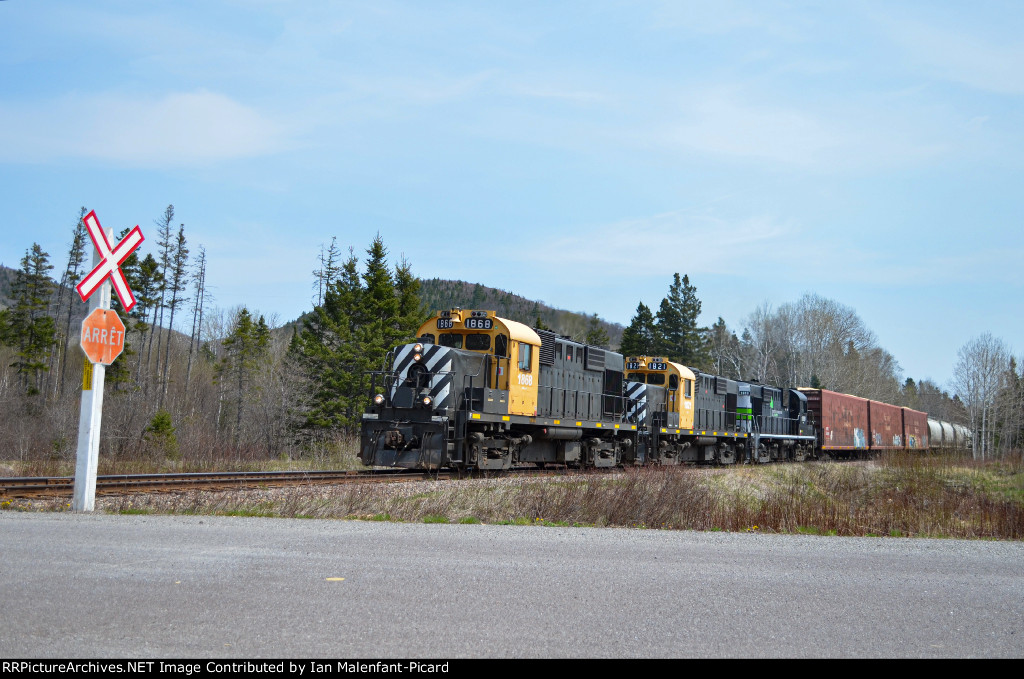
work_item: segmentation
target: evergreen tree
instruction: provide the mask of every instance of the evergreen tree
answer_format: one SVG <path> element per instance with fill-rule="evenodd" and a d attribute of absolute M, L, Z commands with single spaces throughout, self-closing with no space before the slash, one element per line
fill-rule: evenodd
<path fill-rule="evenodd" d="M 200 334 L 202 327 L 204 307 L 207 299 L 210 295 L 206 288 L 206 254 L 204 246 L 200 246 L 198 255 L 192 277 L 194 295 L 193 312 L 193 323 L 189 346 L 185 388 L 187 397 L 188 387 L 192 370 L 194 349 L 198 347 L 200 339 Z"/>
<path fill-rule="evenodd" d="M 60 370 L 51 370 L 51 377 L 55 380 L 54 388 L 47 391 L 53 394 L 61 394 L 63 390 L 64 375 L 69 358 L 66 354 L 71 336 L 71 320 L 76 301 L 77 294 L 74 288 L 83 273 L 82 268 L 86 254 L 86 240 L 87 234 L 83 218 L 88 212 L 85 207 L 81 207 L 79 218 L 73 231 L 72 240 L 68 256 L 68 263 L 58 288 L 57 307 L 54 317 L 59 324 L 65 298 L 67 299 L 64 327 L 57 338 L 57 350 L 50 356 L 56 359 Z"/>
<path fill-rule="evenodd" d="M 364 286 L 359 315 L 359 331 L 357 337 L 366 366 L 376 369 L 381 369 L 386 352 L 403 336 L 396 328 L 394 322 L 398 314 L 398 301 L 396 297 L 394 281 L 386 260 L 387 250 L 379 233 L 368 249 L 363 276 Z"/>
<path fill-rule="evenodd" d="M 314 281 L 313 285 L 317 292 L 316 306 L 322 305 L 325 292 L 331 286 L 338 276 L 340 271 L 339 263 L 340 259 L 340 251 L 338 250 L 336 237 L 332 237 L 330 246 L 325 250 L 321 244 L 320 261 L 320 268 L 313 271 Z"/>
<path fill-rule="evenodd" d="M 649 307 L 640 301 L 636 312 L 629 325 L 623 332 L 619 352 L 626 356 L 654 356 L 658 345 L 658 333 L 654 317 Z"/>
<path fill-rule="evenodd" d="M 351 248 L 349 258 L 339 269 L 337 277 L 325 291 L 323 302 L 304 318 L 302 330 L 293 336 L 289 349 L 289 360 L 299 367 L 307 383 L 305 401 L 300 405 L 304 415 L 299 429 L 308 435 L 324 432 L 352 433 L 357 430 L 364 409 L 368 402 L 368 372 L 385 368 L 385 357 L 394 345 L 412 340 L 426 316 L 419 298 L 419 281 L 413 275 L 408 261 L 403 259 L 396 265 L 393 274 L 386 263 L 387 250 L 379 234 L 367 250 L 364 272 L 360 276 L 359 263 Z"/>
<path fill-rule="evenodd" d="M 729 330 L 723 318 L 719 317 L 708 333 L 708 345 L 711 362 L 712 373 L 735 379 L 743 378 L 744 362 L 743 345 L 735 333 Z M 749 331 L 745 331 L 745 341 L 749 344 L 752 340 Z"/>
<path fill-rule="evenodd" d="M 151 340 L 153 327 L 147 320 L 159 301 L 158 295 L 163 287 L 164 281 L 158 263 L 151 253 L 139 262 L 136 250 L 125 262 L 127 269 L 123 266 L 127 280 L 136 298 L 136 305 L 130 313 L 131 322 L 130 330 L 139 334 L 140 344 L 136 369 L 136 383 L 140 383 L 143 361 L 141 347 L 146 345 L 147 336 Z"/>
<path fill-rule="evenodd" d="M 121 264 L 120 268 L 136 299 L 136 304 L 130 312 L 126 312 L 117 294 L 111 295 L 111 307 L 118 315 L 126 329 L 122 353 L 106 370 L 106 382 L 112 385 L 115 391 L 120 391 L 126 387 L 133 387 L 138 381 L 132 379 L 129 365 L 131 357 L 137 354 L 130 340 L 131 333 L 138 330 L 138 326 L 148 327 L 144 322 L 145 310 L 140 308 L 147 297 L 153 294 L 148 290 L 144 268 L 145 260 L 140 261 L 137 249 Z M 126 228 L 119 234 L 118 239 L 123 239 L 131 230 Z M 148 255 L 148 259 L 155 268 L 155 261 Z"/>
<path fill-rule="evenodd" d="M 917 409 L 918 407 L 918 391 L 916 382 L 912 378 L 907 377 L 902 388 L 902 394 L 903 402 L 906 407 Z"/>
<path fill-rule="evenodd" d="M 231 332 L 222 342 L 226 352 L 217 369 L 218 379 L 223 381 L 227 387 L 234 390 L 235 420 L 234 442 L 237 449 L 241 439 L 242 422 L 245 404 L 252 392 L 258 389 L 254 382 L 254 376 L 260 369 L 265 358 L 269 344 L 270 332 L 262 315 L 255 323 L 248 309 L 243 307 L 236 315 Z"/>
<path fill-rule="evenodd" d="M 710 368 L 710 353 L 708 345 L 708 330 L 698 326 L 698 319 L 701 309 L 701 303 L 696 294 L 696 288 L 690 284 L 688 276 L 681 277 L 676 272 L 667 297 L 662 300 L 657 317 L 658 335 L 656 353 L 689 366 Z"/>
<path fill-rule="evenodd" d="M 589 318 L 587 333 L 585 339 L 585 344 L 607 348 L 610 339 L 607 333 L 600 324 L 597 314 L 595 313 Z"/>
<path fill-rule="evenodd" d="M 394 275 L 395 289 L 398 306 L 397 310 L 396 331 L 400 333 L 399 340 L 416 338 L 419 328 L 426 320 L 429 315 L 423 308 L 419 295 L 420 287 L 420 281 L 412 274 L 411 265 L 404 256 L 396 266 Z"/>
<path fill-rule="evenodd" d="M 305 317 L 301 333 L 294 337 L 290 349 L 290 356 L 300 367 L 308 383 L 305 403 L 300 404 L 305 415 L 299 427 L 308 433 L 319 431 L 353 431 L 358 422 L 355 415 L 365 399 L 360 389 L 363 364 L 356 333 L 360 326 L 361 302 L 364 294 L 358 270 L 358 260 L 350 247 L 349 257 L 342 267 L 339 278 L 325 292 L 323 305 L 317 306 Z"/>
<path fill-rule="evenodd" d="M 484 303 L 486 298 L 485 290 L 480 283 L 476 283 L 474 286 L 470 302 L 470 309 L 479 310 Z"/>
<path fill-rule="evenodd" d="M 16 272 L 12 287 L 13 305 L 8 311 L 3 326 L 3 336 L 0 341 L 16 349 L 16 358 L 10 366 L 16 368 L 22 388 L 32 395 L 42 390 L 42 373 L 48 370 L 49 356 L 56 342 L 56 326 L 53 318 L 47 313 L 55 285 L 47 273 L 54 268 L 48 261 L 49 255 L 35 242 L 21 261 L 21 269 Z"/>
<path fill-rule="evenodd" d="M 158 228 L 157 243 L 159 257 L 158 261 L 160 274 L 159 301 L 154 305 L 152 325 L 153 331 L 150 335 L 146 358 L 147 369 L 150 364 L 154 334 L 157 340 L 157 361 L 159 365 L 162 337 L 157 328 L 162 325 L 163 315 L 165 307 L 166 285 L 172 260 L 173 238 L 172 224 L 175 212 L 173 205 L 168 205 L 163 215 L 154 222 Z"/>
<path fill-rule="evenodd" d="M 175 312 L 182 305 L 188 301 L 188 297 L 182 297 L 182 293 L 187 287 L 187 264 L 189 251 L 186 245 L 186 239 L 184 235 L 184 225 L 180 225 L 172 252 L 170 274 L 167 286 L 170 292 L 170 298 L 167 303 L 167 307 L 170 311 L 168 327 L 168 339 L 166 345 L 162 380 L 163 386 L 158 402 L 160 408 L 166 396 L 169 384 L 169 358 Z"/>

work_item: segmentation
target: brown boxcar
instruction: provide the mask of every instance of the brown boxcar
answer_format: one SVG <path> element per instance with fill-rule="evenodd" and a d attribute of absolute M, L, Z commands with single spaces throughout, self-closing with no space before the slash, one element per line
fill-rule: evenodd
<path fill-rule="evenodd" d="M 847 451 L 854 452 L 867 450 L 869 425 L 867 399 L 821 389 L 811 389 L 803 388 L 799 390 L 807 396 L 808 404 L 808 412 L 812 413 L 817 426 L 820 449 L 828 451 Z"/>
<path fill-rule="evenodd" d="M 876 401 L 869 401 L 869 428 L 870 432 L 869 445 L 872 450 L 882 450 L 901 449 L 905 447 L 903 432 L 903 416 L 900 407 Z"/>
<path fill-rule="evenodd" d="M 903 427 L 905 447 L 910 450 L 925 450 L 929 449 L 930 441 L 928 419 L 927 413 L 906 408 L 902 408 L 903 420 Z"/>

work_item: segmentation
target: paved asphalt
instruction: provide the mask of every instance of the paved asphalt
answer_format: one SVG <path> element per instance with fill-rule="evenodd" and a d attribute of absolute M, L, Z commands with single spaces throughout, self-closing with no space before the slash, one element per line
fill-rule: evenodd
<path fill-rule="evenodd" d="M 0 511 L 0 658 L 16 658 L 408 658 L 913 657 L 1024 657 L 1024 547 L 1023 543 L 885 538 L 842 538 L 610 529 L 415 524 L 245 518 L 35 514 Z"/>

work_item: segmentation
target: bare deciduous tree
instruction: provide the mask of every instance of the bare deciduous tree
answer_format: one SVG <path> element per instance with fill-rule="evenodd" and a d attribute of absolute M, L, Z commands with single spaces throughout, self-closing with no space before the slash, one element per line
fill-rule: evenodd
<path fill-rule="evenodd" d="M 958 358 L 951 385 L 966 407 L 973 436 L 972 447 L 975 459 L 985 459 L 991 452 L 992 435 L 991 420 L 997 396 L 1003 388 L 1010 365 L 1010 353 L 1003 341 L 994 337 L 989 333 L 984 333 L 965 344 L 958 352 Z"/>

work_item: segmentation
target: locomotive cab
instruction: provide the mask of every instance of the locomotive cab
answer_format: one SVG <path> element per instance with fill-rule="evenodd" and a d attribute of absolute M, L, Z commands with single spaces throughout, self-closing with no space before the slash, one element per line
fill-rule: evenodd
<path fill-rule="evenodd" d="M 637 450 L 637 461 L 643 463 L 677 464 L 697 461 L 692 439 L 694 424 L 695 376 L 689 368 L 661 357 L 636 356 L 627 358 L 625 367 L 630 419 L 638 424 L 643 432 Z"/>
<path fill-rule="evenodd" d="M 589 466 L 615 466 L 632 447 L 637 427 L 623 423 L 622 355 L 585 345 L 496 316 L 493 311 L 455 309 L 439 311 L 418 329 L 418 341 L 394 348 L 389 370 L 373 373 L 373 404 L 363 416 L 360 457 L 365 465 L 434 469 L 443 467 L 489 469 L 506 469 L 519 462 Z"/>
<path fill-rule="evenodd" d="M 537 404 L 536 388 L 538 368 L 537 355 L 541 342 L 536 332 L 521 323 L 497 317 L 493 311 L 468 311 L 453 309 L 438 312 L 436 317 L 427 321 L 419 330 L 420 342 L 477 354 L 486 359 L 478 373 L 462 376 L 467 388 L 474 390 L 463 395 L 475 403 L 484 398 L 489 410 L 525 415 L 535 415 Z M 507 401 L 503 395 L 489 393 L 483 397 L 481 390 L 507 392 Z"/>

